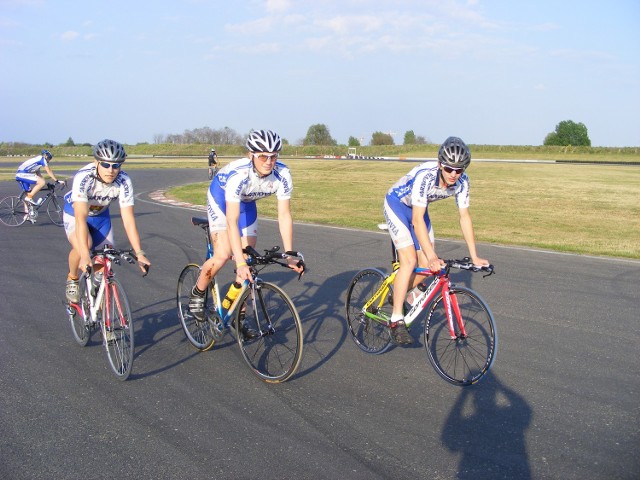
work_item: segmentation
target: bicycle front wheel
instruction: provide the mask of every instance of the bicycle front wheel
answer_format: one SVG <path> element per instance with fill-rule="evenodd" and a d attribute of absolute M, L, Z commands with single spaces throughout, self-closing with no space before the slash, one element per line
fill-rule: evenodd
<path fill-rule="evenodd" d="M 17 196 L 10 196 L 3 198 L 0 202 L 0 222 L 8 226 L 13 227 L 22 225 L 28 219 L 28 208 L 25 202 Z"/>
<path fill-rule="evenodd" d="M 50 198 L 47 205 L 47 213 L 49 217 L 54 224 L 58 226 L 63 226 L 63 206 L 62 197 L 59 197 L 54 194 Z"/>
<path fill-rule="evenodd" d="M 363 312 L 364 305 L 374 296 L 386 278 L 385 274 L 377 269 L 369 268 L 358 272 L 349 285 L 346 302 L 346 315 L 350 333 L 355 344 L 363 351 L 373 354 L 380 354 L 388 350 L 392 344 L 390 332 L 387 326 L 366 316 Z M 390 319 L 392 311 L 392 306 L 389 298 L 385 298 L 381 307 L 377 301 L 372 308 L 372 313 L 378 315 L 382 314 Z M 390 287 L 389 297 L 393 294 Z"/>
<path fill-rule="evenodd" d="M 90 306 L 87 288 L 86 287 L 86 280 L 83 275 L 80 279 L 79 288 L 79 303 L 71 303 L 67 305 L 67 311 L 74 338 L 79 345 L 86 346 L 90 338 L 90 327 L 87 319 L 90 315 Z"/>
<path fill-rule="evenodd" d="M 182 271 L 179 277 L 177 288 L 177 309 L 181 324 L 188 341 L 196 348 L 201 351 L 206 351 L 213 347 L 216 340 L 217 334 L 213 323 L 210 319 L 210 315 L 214 310 L 212 297 L 208 287 L 205 296 L 205 320 L 201 322 L 196 319 L 189 309 L 189 300 L 193 287 L 196 283 L 200 273 L 200 267 L 195 264 L 189 264 Z"/>
<path fill-rule="evenodd" d="M 302 327 L 298 312 L 288 295 L 275 284 L 261 282 L 253 287 L 246 290 L 241 298 L 234 321 L 241 328 L 236 328 L 237 341 L 244 359 L 254 374 L 267 383 L 280 383 L 285 381 L 295 374 L 301 361 L 303 348 L 303 336 Z M 254 330 L 257 334 L 256 338 L 245 339 L 244 335 L 240 332 L 243 326 L 250 330 Z M 256 296 L 254 300 L 254 290 Z"/>
<path fill-rule="evenodd" d="M 103 323 L 102 328 L 107 355 L 111 369 L 119 380 L 126 380 L 131 373 L 134 359 L 134 331 L 132 318 L 127 297 L 122 285 L 114 278 L 110 278 L 106 286 L 109 290 L 109 296 L 105 295 L 102 308 Z"/>
<path fill-rule="evenodd" d="M 439 295 L 432 303 L 424 328 L 424 341 L 430 362 L 438 374 L 447 381 L 457 386 L 467 386 L 478 382 L 489 370 L 495 359 L 497 349 L 498 337 L 493 317 L 487 305 L 479 295 L 465 287 L 455 286 L 450 289 L 452 301 L 457 301 L 459 308 L 460 316 L 459 320 L 454 308 L 452 311 L 455 334 L 453 338 L 450 333 L 443 296 Z M 458 321 L 462 321 L 467 335 L 460 333 Z"/>

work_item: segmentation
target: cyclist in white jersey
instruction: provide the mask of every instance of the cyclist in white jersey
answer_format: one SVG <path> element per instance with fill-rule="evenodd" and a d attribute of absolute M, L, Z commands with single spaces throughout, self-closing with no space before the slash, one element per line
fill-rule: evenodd
<path fill-rule="evenodd" d="M 387 193 L 384 203 L 384 213 L 389 229 L 389 233 L 398 253 L 400 266 L 394 282 L 393 303 L 393 311 L 391 321 L 391 331 L 395 342 L 399 344 L 413 343 L 403 321 L 403 305 L 408 291 L 411 286 L 415 287 L 420 281 L 413 272 L 417 265 L 437 272 L 445 265 L 435 252 L 433 229 L 428 214 L 428 203 L 454 196 L 459 210 L 461 229 L 469 251 L 472 262 L 477 265 L 489 265 L 488 261 L 477 256 L 474 233 L 469 208 L 469 178 L 464 171 L 471 162 L 471 156 L 468 146 L 458 137 L 448 137 L 440 147 L 437 161 L 428 161 L 414 168 L 391 187 Z"/>
<path fill-rule="evenodd" d="M 279 135 L 269 130 L 251 131 L 247 141 L 248 157 L 231 162 L 219 170 L 212 180 L 207 195 L 207 209 L 214 253 L 213 257 L 206 261 L 202 267 L 200 275 L 191 295 L 190 308 L 197 320 L 204 321 L 204 294 L 208 284 L 233 254 L 236 264 L 236 288 L 246 279 L 251 281 L 251 275 L 242 251 L 247 245 L 256 247 L 258 230 L 256 200 L 275 194 L 278 200 L 277 204 L 279 228 L 285 252 L 293 250 L 293 223 L 290 207 L 290 201 L 293 188 L 291 173 L 286 165 L 278 161 L 278 154 L 282 147 L 282 141 Z M 289 267 L 299 274 L 305 269 L 296 258 L 288 258 Z M 251 333 L 243 329 L 245 336 Z"/>
<path fill-rule="evenodd" d="M 46 183 L 40 172 L 41 168 L 44 168 L 50 178 L 57 183 L 66 183 L 63 181 L 59 181 L 53 172 L 49 164 L 54 156 L 46 149 L 42 151 L 40 156 L 36 156 L 29 159 L 22 163 L 18 168 L 15 177 L 25 192 L 28 192 L 25 198 L 26 201 L 34 205 L 39 205 L 44 200 L 41 198 L 36 201 L 33 199 L 34 195 L 42 189 Z"/>
<path fill-rule="evenodd" d="M 79 170 L 74 177 L 72 190 L 65 195 L 64 216 L 64 226 L 67 237 L 72 247 L 68 258 L 69 270 L 66 286 L 66 297 L 69 302 L 79 302 L 79 289 L 78 270 L 86 271 L 86 266 L 91 266 L 90 249 L 99 247 L 105 244 L 114 245 L 114 240 L 109 207 L 113 201 L 118 200 L 124 228 L 132 248 L 135 252 L 142 271 L 144 265 L 151 265 L 142 249 L 134 214 L 134 197 L 131 179 L 120 167 L 126 158 L 126 153 L 121 143 L 106 139 L 93 146 L 94 161 Z M 99 273 L 102 267 L 96 264 L 94 272 Z"/>

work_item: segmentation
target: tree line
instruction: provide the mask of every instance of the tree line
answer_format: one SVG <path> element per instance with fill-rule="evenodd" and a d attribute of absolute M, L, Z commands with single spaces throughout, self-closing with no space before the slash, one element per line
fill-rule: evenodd
<path fill-rule="evenodd" d="M 180 144 L 184 145 L 197 144 L 222 145 L 244 145 L 248 134 L 241 134 L 229 127 L 214 129 L 206 126 L 190 130 L 186 130 L 181 134 L 155 134 L 153 138 L 153 144 Z M 558 123 L 554 131 L 546 135 L 543 145 L 548 146 L 591 146 L 587 128 L 583 123 L 577 123 L 571 120 L 565 120 Z M 310 146 L 337 146 L 338 142 L 333 138 L 327 125 L 323 124 L 314 124 L 308 128 L 306 136 L 298 141 L 295 145 Z M 394 146 L 395 142 L 392 134 L 379 131 L 373 132 L 367 144 L 371 146 Z M 416 135 L 413 130 L 409 130 L 404 133 L 403 145 L 422 145 L 431 143 L 424 135 Z M 364 146 L 364 138 L 350 136 L 347 145 L 351 147 Z M 88 143 L 76 144 L 70 136 L 67 141 L 58 146 L 92 146 Z M 15 147 L 28 146 L 19 142 L 1 142 Z M 42 144 L 46 149 L 54 146 L 47 142 Z M 283 143 L 289 146 L 289 141 L 283 137 Z"/>

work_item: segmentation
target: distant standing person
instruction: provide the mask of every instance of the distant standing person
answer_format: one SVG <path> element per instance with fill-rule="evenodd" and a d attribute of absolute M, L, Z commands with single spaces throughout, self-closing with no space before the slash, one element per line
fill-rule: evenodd
<path fill-rule="evenodd" d="M 59 182 L 49 165 L 50 162 L 54 156 L 46 149 L 41 151 L 41 155 L 30 158 L 21 164 L 18 168 L 15 178 L 21 185 L 23 189 L 27 192 L 25 200 L 33 205 L 38 205 L 42 203 L 43 199 L 34 200 L 33 196 L 47 184 L 40 172 L 40 168 L 44 168 L 49 177 L 57 183 L 64 183 L 64 181 Z"/>
<path fill-rule="evenodd" d="M 208 157 L 208 174 L 210 181 L 218 170 L 218 166 L 217 155 L 215 148 L 211 148 L 211 150 Z"/>
<path fill-rule="evenodd" d="M 448 137 L 440 147 L 437 161 L 428 161 L 414 168 L 391 187 L 387 193 L 384 203 L 384 213 L 389 229 L 389 233 L 398 253 L 400 265 L 394 282 L 393 303 L 393 311 L 391 319 L 391 332 L 396 344 L 406 344 L 413 343 L 404 322 L 403 305 L 409 288 L 418 284 L 419 280 L 413 272 L 417 265 L 437 272 L 445 265 L 436 253 L 434 243 L 435 239 L 427 208 L 430 203 L 454 196 L 459 210 L 461 230 L 467 245 L 472 262 L 480 266 L 489 265 L 488 261 L 477 256 L 474 232 L 469 209 L 470 189 L 469 178 L 465 172 L 471 161 L 471 154 L 467 145 L 459 137 Z"/>

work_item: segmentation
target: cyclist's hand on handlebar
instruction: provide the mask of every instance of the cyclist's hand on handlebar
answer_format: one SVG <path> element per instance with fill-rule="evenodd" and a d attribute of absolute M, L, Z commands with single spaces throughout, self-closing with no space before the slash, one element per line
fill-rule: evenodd
<path fill-rule="evenodd" d="M 148 274 L 151 264 L 151 263 L 148 259 L 144 254 L 139 254 L 137 258 L 138 265 L 142 272 L 144 277 Z"/>
<path fill-rule="evenodd" d="M 241 284 L 244 280 L 248 280 L 249 282 L 253 282 L 253 279 L 250 268 L 248 267 L 246 263 L 244 264 L 240 264 L 240 265 L 236 267 L 236 280 Z"/>
<path fill-rule="evenodd" d="M 471 257 L 471 260 L 474 265 L 474 266 L 481 267 L 486 267 L 490 265 L 490 262 L 487 260 L 483 259 L 479 257 Z"/>
<path fill-rule="evenodd" d="M 428 260 L 428 268 L 433 272 L 439 272 L 441 269 L 445 267 L 445 265 L 441 258 L 435 258 L 434 259 Z"/>
<path fill-rule="evenodd" d="M 66 185 L 66 181 L 64 180 L 56 180 L 56 183 L 59 184 L 64 188 Z"/>
<path fill-rule="evenodd" d="M 297 257 L 291 257 L 291 256 L 287 258 L 287 263 L 289 268 L 293 270 L 301 276 L 303 275 L 306 269 L 306 265 L 305 265 L 304 261 Z"/>

